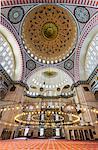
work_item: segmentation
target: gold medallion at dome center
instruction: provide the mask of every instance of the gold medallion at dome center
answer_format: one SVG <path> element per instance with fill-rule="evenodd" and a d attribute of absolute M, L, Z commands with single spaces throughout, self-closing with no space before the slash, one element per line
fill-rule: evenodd
<path fill-rule="evenodd" d="M 48 78 L 51 78 L 57 76 L 58 73 L 54 71 L 50 70 L 46 70 L 48 71 L 43 72 L 43 75 Z"/>
<path fill-rule="evenodd" d="M 49 40 L 55 39 L 57 35 L 58 31 L 58 30 L 57 26 L 53 23 L 47 23 L 43 26 L 42 31 L 43 36 Z"/>

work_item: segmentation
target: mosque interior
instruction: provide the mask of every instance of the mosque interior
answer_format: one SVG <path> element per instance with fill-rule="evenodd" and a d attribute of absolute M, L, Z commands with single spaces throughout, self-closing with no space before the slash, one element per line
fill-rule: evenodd
<path fill-rule="evenodd" d="M 88 0 L 87 1 L 79 0 L 64 0 L 66 1 L 58 0 L 59 1 L 51 0 L 13 0 L 5 1 L 1 0 L 0 29 L 0 140 L 9 140 L 22 138 L 35 139 L 49 139 L 78 140 L 82 141 L 93 140 L 98 140 L 98 8 L 96 0 L 92 1 Z"/>

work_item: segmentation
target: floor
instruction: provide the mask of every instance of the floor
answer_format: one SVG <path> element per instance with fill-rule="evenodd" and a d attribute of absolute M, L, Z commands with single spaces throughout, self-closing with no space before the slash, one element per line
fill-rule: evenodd
<path fill-rule="evenodd" d="M 88 141 L 84 142 L 80 141 L 74 141 L 58 140 L 50 139 L 46 139 L 42 140 L 44 139 L 38 140 L 40 139 L 33 139 L 35 140 L 31 139 L 33 140 L 7 140 L 3 141 L 5 140 L 0 141 L 0 150 L 98 150 L 98 142 L 96 141 L 97 142 L 92 141 Z"/>

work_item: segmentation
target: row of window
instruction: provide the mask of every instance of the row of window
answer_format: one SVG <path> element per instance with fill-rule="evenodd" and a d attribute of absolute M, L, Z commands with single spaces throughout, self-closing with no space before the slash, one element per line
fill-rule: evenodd
<path fill-rule="evenodd" d="M 96 35 L 93 39 L 89 46 L 88 50 L 87 51 L 85 63 L 85 69 L 87 77 L 89 77 L 97 65 L 98 63 L 98 34 L 96 34 Z"/>
<path fill-rule="evenodd" d="M 13 51 L 10 45 L 5 37 L 0 33 L 0 63 L 8 74 L 9 74 L 11 78 L 13 78 L 14 72 L 14 58 Z"/>

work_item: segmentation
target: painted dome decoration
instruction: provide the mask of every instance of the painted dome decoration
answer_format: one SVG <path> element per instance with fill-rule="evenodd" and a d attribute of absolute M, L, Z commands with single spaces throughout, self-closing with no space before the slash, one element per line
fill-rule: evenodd
<path fill-rule="evenodd" d="M 28 12 L 25 17 L 23 21 L 21 35 L 22 33 L 23 42 L 27 51 L 34 59 L 44 63 L 50 64 L 57 63 L 63 60 L 67 57 L 69 56 L 69 55 L 72 51 L 76 43 L 77 37 L 77 26 L 75 21 L 73 17 L 69 11 L 63 7 L 56 5 L 51 5 L 40 5 L 35 7 Z"/>

